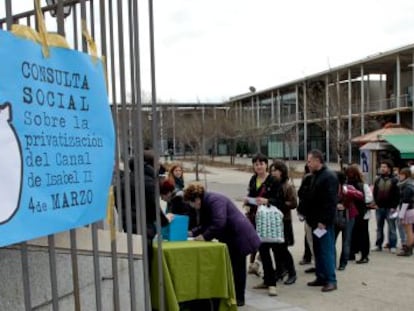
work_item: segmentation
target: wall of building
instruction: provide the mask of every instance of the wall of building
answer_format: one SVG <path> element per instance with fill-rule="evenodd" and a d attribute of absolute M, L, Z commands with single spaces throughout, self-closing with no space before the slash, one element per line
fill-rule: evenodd
<path fill-rule="evenodd" d="M 297 134 L 296 141 L 299 158 L 304 159 L 306 152 L 313 148 L 318 148 L 325 152 L 331 161 L 337 160 L 337 153 L 335 140 L 339 137 L 347 142 L 343 149 L 346 161 L 352 161 L 357 151 L 350 143 L 351 138 L 379 128 L 388 122 L 399 122 L 403 125 L 410 128 L 414 126 L 412 94 L 413 86 L 413 58 L 414 46 L 410 45 L 404 48 L 379 54 L 379 56 L 331 69 L 327 72 L 313 75 L 251 94 L 245 94 L 233 97 L 226 103 L 232 110 L 236 105 L 239 111 L 245 112 L 242 118 L 254 119 L 256 115 L 250 104 L 260 97 L 261 103 L 267 103 L 259 108 L 258 120 L 256 124 L 261 124 L 261 116 L 268 108 L 270 103 L 273 107 L 273 123 L 263 135 L 268 137 L 269 151 L 269 156 L 282 156 L 285 152 L 288 131 L 284 129 L 293 125 Z M 349 111 L 349 100 L 351 100 L 351 115 Z M 397 70 L 399 70 L 400 79 L 397 79 Z M 400 90 L 398 99 L 396 95 L 397 90 Z M 263 123 L 268 125 L 266 117 Z M 339 115 L 341 122 L 336 122 Z"/>

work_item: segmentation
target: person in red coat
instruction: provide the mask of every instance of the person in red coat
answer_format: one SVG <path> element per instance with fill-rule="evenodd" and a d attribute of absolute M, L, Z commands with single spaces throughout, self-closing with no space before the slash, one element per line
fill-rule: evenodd
<path fill-rule="evenodd" d="M 337 172 L 337 175 L 339 183 L 338 193 L 337 214 L 334 227 L 335 231 L 335 240 L 341 232 L 342 236 L 342 248 L 340 257 L 338 270 L 345 270 L 351 251 L 351 247 L 352 235 L 358 211 L 356 205 L 358 201 L 365 203 L 364 202 L 364 196 L 363 192 L 357 189 L 353 185 L 347 184 L 345 172 Z M 354 174 L 356 168 L 350 166 L 347 170 L 348 175 Z"/>
<path fill-rule="evenodd" d="M 202 184 L 192 183 L 184 191 L 184 200 L 189 203 L 191 207 L 199 211 L 200 218 L 198 226 L 189 231 L 189 236 L 193 236 L 195 240 L 204 240 L 209 241 L 216 239 L 226 244 L 228 248 L 233 271 L 236 298 L 238 306 L 243 306 L 245 301 L 246 273 L 246 255 L 257 251 L 261 242 L 253 226 L 250 222 L 229 198 L 222 194 L 211 192 L 206 192 Z"/>

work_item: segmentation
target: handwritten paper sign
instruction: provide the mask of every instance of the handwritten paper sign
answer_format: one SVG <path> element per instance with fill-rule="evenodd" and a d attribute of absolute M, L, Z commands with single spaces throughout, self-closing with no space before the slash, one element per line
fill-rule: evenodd
<path fill-rule="evenodd" d="M 0 31 L 0 242 L 0 246 L 11 244 L 89 224 L 105 217 L 108 192 L 111 181 L 114 163 L 114 128 L 106 91 L 103 64 L 99 61 L 93 62 L 89 55 L 68 49 L 51 47 L 48 59 L 43 57 L 40 45 L 32 41 L 15 37 L 12 33 Z"/>

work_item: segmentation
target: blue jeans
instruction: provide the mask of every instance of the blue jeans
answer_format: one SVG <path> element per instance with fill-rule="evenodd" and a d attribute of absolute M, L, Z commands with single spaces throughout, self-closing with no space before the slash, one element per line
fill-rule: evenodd
<path fill-rule="evenodd" d="M 382 249 L 382 245 L 384 241 L 384 227 L 385 221 L 387 221 L 388 229 L 388 239 L 389 247 L 391 248 L 395 248 L 397 243 L 397 236 L 396 219 L 391 219 L 389 218 L 390 214 L 390 209 L 382 208 L 376 208 L 377 233 L 376 246 Z"/>
<path fill-rule="evenodd" d="M 341 266 L 346 266 L 350 255 L 351 245 L 352 235 L 353 229 L 355 222 L 355 218 L 351 218 L 353 219 L 348 219 L 345 228 L 341 229 L 337 227 L 335 227 L 335 241 L 340 232 L 342 232 L 342 247 L 339 264 Z"/>
<path fill-rule="evenodd" d="M 401 220 L 399 219 L 397 219 L 398 231 L 401 243 L 401 245 L 406 245 L 407 240 L 405 231 L 404 226 L 405 225 L 401 224 Z"/>
<path fill-rule="evenodd" d="M 316 276 L 318 281 L 333 284 L 337 283 L 335 271 L 335 234 L 333 224 L 326 227 L 327 232 L 320 238 L 313 234 L 313 244 L 315 259 Z"/>

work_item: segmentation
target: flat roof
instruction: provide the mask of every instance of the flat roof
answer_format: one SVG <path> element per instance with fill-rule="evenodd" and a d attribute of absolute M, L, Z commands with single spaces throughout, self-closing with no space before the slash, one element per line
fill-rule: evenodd
<path fill-rule="evenodd" d="M 351 70 L 351 78 L 359 77 L 361 73 L 360 65 L 364 65 L 364 74 L 385 73 L 393 69 L 395 65 L 395 58 L 398 54 L 400 56 L 401 68 L 406 67 L 410 64 L 414 63 L 413 56 L 414 48 L 414 44 L 410 44 L 402 47 L 384 52 L 379 52 L 356 61 L 328 69 L 328 70 L 305 76 L 299 79 L 294 80 L 254 92 L 240 94 L 229 98 L 228 102 L 233 102 L 239 100 L 245 99 L 267 93 L 277 89 L 290 88 L 297 84 L 310 80 L 315 80 L 332 73 L 342 73 L 342 79 L 347 79 L 348 74 L 348 70 Z M 410 69 L 413 70 L 414 67 Z"/>

